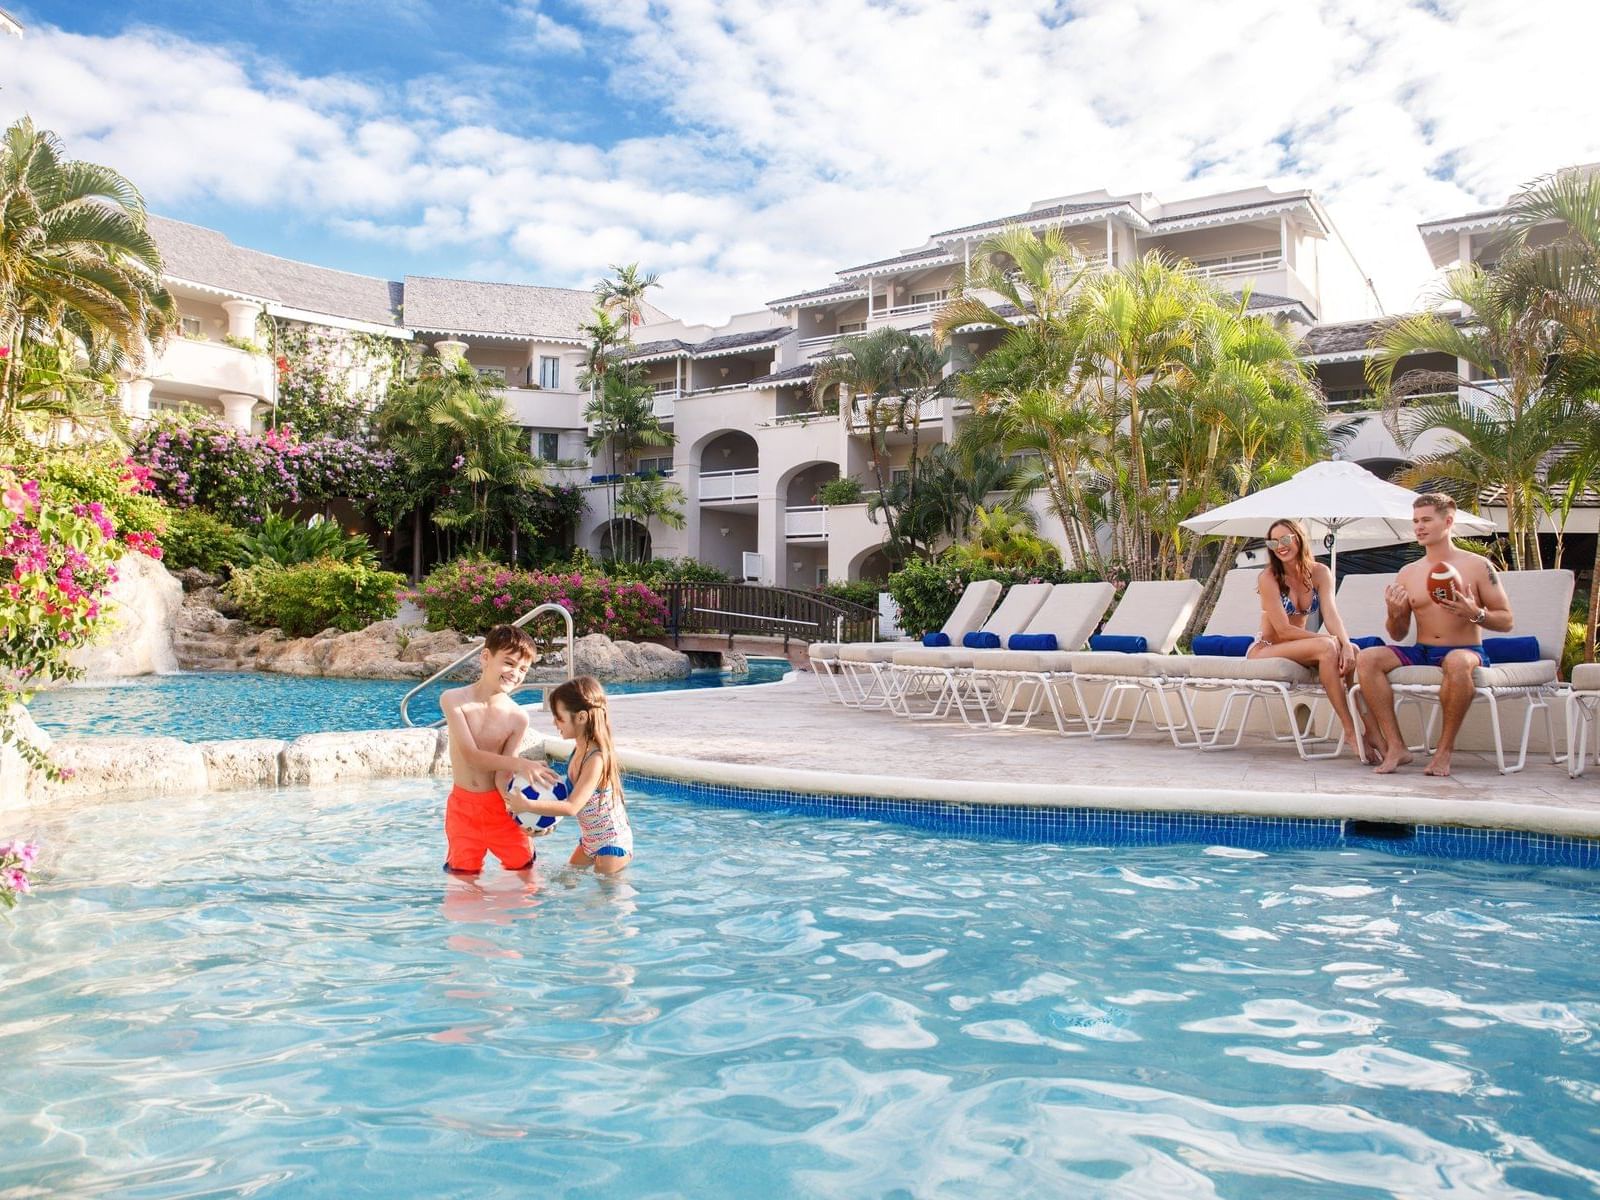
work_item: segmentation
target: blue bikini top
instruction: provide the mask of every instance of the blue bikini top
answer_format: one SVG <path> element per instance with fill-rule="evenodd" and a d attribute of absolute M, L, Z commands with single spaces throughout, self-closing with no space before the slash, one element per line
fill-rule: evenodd
<path fill-rule="evenodd" d="M 1281 594 L 1281 599 L 1286 617 L 1306 617 L 1319 611 L 1320 605 L 1320 599 L 1317 590 L 1313 587 L 1310 608 L 1303 612 L 1298 609 L 1289 591 L 1285 589 Z"/>

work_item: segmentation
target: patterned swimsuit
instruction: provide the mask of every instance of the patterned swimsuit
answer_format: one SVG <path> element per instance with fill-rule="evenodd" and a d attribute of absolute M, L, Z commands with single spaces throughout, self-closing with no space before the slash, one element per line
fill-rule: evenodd
<path fill-rule="evenodd" d="M 603 785 L 596 788 L 577 815 L 580 831 L 580 850 L 591 859 L 603 855 L 631 855 L 633 851 L 633 838 L 625 807 L 620 796 L 613 797 L 610 787 Z M 569 769 L 569 779 L 577 779 L 590 758 L 600 753 L 598 747 L 588 751 L 575 770 Z"/>

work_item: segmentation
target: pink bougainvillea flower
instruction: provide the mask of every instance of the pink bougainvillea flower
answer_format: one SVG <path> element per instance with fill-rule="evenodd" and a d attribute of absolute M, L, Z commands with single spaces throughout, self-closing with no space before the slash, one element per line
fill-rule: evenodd
<path fill-rule="evenodd" d="M 5 508 L 18 515 L 26 514 L 31 504 L 28 495 L 17 483 L 12 483 L 5 488 L 2 501 Z"/>
<path fill-rule="evenodd" d="M 8 346 L 0 346 L 0 359 L 5 359 L 9 357 L 12 349 Z"/>

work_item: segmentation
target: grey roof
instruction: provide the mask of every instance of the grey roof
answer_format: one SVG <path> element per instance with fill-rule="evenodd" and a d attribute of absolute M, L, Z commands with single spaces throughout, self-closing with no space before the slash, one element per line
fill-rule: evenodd
<path fill-rule="evenodd" d="M 788 296 L 766 302 L 769 308 L 776 308 L 788 304 L 822 298 L 835 295 L 844 295 L 854 293 L 864 294 L 864 287 L 844 280 L 827 287 Z"/>
<path fill-rule="evenodd" d="M 1085 203 L 1064 203 L 1002 217 L 948 230 L 935 234 L 936 238 L 950 237 L 998 225 L 1035 222 L 1052 218 L 1126 206 L 1127 201 L 1098 201 Z"/>
<path fill-rule="evenodd" d="M 1360 352 L 1367 349 L 1374 338 L 1398 318 L 1380 318 L 1319 325 L 1311 328 L 1299 342 L 1297 348 L 1301 358 L 1328 354 Z"/>
<path fill-rule="evenodd" d="M 150 214 L 146 224 L 161 251 L 166 274 L 175 278 L 318 313 L 384 325 L 398 325 L 402 288 L 396 282 L 320 267 L 237 246 L 220 232 Z"/>
<path fill-rule="evenodd" d="M 939 247 L 933 247 L 910 252 L 883 260 L 879 260 L 844 269 L 838 273 L 844 275 L 862 272 L 881 267 L 895 266 L 912 263 L 926 259 L 953 259 L 953 255 L 946 249 Z"/>
<path fill-rule="evenodd" d="M 765 385 L 778 386 L 803 383 L 812 378 L 815 369 L 814 364 L 809 363 L 788 368 L 752 379 L 747 386 L 754 388 Z"/>
<path fill-rule="evenodd" d="M 687 352 L 692 348 L 689 344 L 677 339 L 663 339 L 633 346 L 624 357 L 631 360 L 640 360 Z"/>
<path fill-rule="evenodd" d="M 585 338 L 581 326 L 591 320 L 596 299 L 592 291 L 516 284 L 482 282 L 407 275 L 404 283 L 404 323 L 412 328 L 468 334 L 474 333 L 571 339 Z"/>
<path fill-rule="evenodd" d="M 785 325 L 748 333 L 726 335 L 710 339 L 691 347 L 691 352 L 696 356 L 745 348 L 753 348 L 777 342 L 793 333 L 792 327 Z"/>
<path fill-rule="evenodd" d="M 1464 222 L 1481 220 L 1506 216 L 1508 210 L 1504 207 L 1480 210 L 1454 216 L 1439 218 L 1418 223 L 1418 230 L 1425 230 L 1435 226 L 1450 225 Z"/>
<path fill-rule="evenodd" d="M 1311 201 L 1312 195 L 1308 191 L 1274 196 L 1268 199 L 1258 200 L 1191 212 L 1170 215 L 1161 217 L 1152 222 L 1158 233 L 1162 225 L 1187 221 L 1203 217 L 1246 210 L 1277 207 L 1287 203 L 1299 201 Z"/>

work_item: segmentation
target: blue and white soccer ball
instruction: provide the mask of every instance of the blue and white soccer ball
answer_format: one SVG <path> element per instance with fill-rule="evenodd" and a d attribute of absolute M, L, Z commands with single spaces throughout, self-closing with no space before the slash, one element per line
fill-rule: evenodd
<path fill-rule="evenodd" d="M 551 833 L 562 817 L 519 812 L 513 814 L 515 820 L 535 836 L 542 836 Z M 519 794 L 528 800 L 537 800 L 541 796 L 537 787 L 524 778 L 519 776 L 514 778 L 508 786 L 508 794 Z M 556 781 L 551 790 L 551 794 L 555 800 L 565 800 L 569 792 L 564 782 Z"/>

